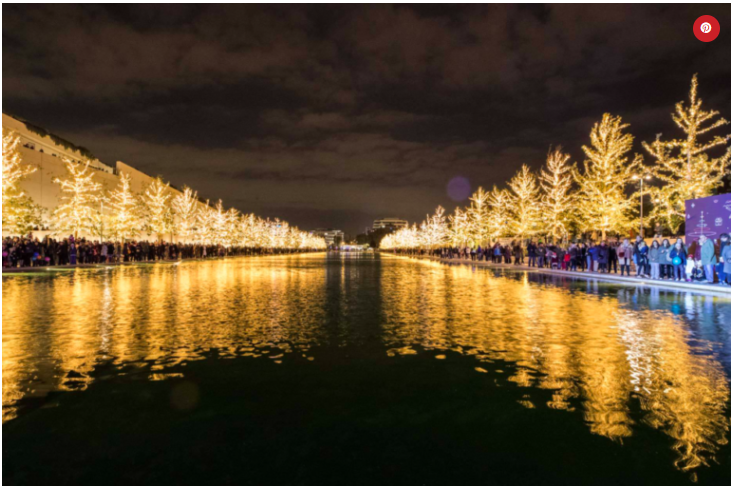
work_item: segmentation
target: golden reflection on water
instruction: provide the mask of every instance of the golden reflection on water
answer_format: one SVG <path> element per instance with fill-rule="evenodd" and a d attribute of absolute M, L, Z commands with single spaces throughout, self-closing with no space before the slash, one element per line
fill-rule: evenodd
<path fill-rule="evenodd" d="M 91 381 L 90 374 L 99 362 L 122 364 L 152 362 L 150 379 L 163 379 L 165 366 L 197 359 L 213 348 L 223 357 L 250 356 L 280 361 L 286 353 L 296 352 L 307 357 L 311 345 L 357 345 L 375 337 L 393 356 L 435 351 L 436 359 L 448 359 L 448 350 L 472 356 L 475 371 L 497 381 L 498 374 L 526 391 L 519 403 L 527 408 L 542 407 L 583 414 L 590 432 L 619 441 L 631 436 L 639 421 L 668 435 L 678 453 L 676 467 L 686 471 L 711 462 L 719 446 L 727 443 L 729 383 L 714 342 L 693 337 L 686 316 L 729 303 L 697 296 L 682 297 L 686 313 L 674 313 L 643 300 L 645 290 L 624 287 L 609 296 L 598 283 L 566 280 L 545 285 L 529 279 L 528 274 L 508 277 L 484 270 L 388 256 L 327 258 L 321 255 L 308 256 L 248 258 L 77 271 L 46 277 L 12 277 L 3 279 L 3 421 L 15 417 L 17 401 L 56 390 L 85 388 Z M 548 390 L 550 398 L 542 402 L 535 390 Z M 650 295 L 658 303 L 667 297 Z"/>
<path fill-rule="evenodd" d="M 712 352 L 711 343 L 689 343 L 691 336 L 682 318 L 669 312 L 631 306 L 634 289 L 620 291 L 617 298 L 606 298 L 565 289 L 528 283 L 527 274 L 522 280 L 508 279 L 464 265 L 449 266 L 433 262 L 421 262 L 429 270 L 419 271 L 417 266 L 398 273 L 384 273 L 382 286 L 383 308 L 387 316 L 383 339 L 403 352 L 417 346 L 439 349 L 469 348 L 477 351 L 477 359 L 500 360 L 517 364 L 509 380 L 522 387 L 552 390 L 553 396 L 545 405 L 555 409 L 572 410 L 578 399 L 591 432 L 619 441 L 632 435 L 635 420 L 639 419 L 671 437 L 678 452 L 677 467 L 686 471 L 709 463 L 720 445 L 726 444 L 729 425 L 726 408 L 729 398 L 729 382 L 722 366 Z M 631 400 L 638 400 L 643 413 L 632 415 Z M 718 300 L 717 305 L 728 305 L 728 301 Z"/>

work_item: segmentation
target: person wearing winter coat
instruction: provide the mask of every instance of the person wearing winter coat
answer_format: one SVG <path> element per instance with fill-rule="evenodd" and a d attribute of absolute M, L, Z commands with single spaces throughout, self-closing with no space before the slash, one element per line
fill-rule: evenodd
<path fill-rule="evenodd" d="M 607 273 L 608 269 L 607 269 L 609 258 L 609 249 L 606 243 L 606 241 L 602 241 L 600 245 L 597 246 L 596 257 L 598 264 L 598 271 L 601 273 Z"/>
<path fill-rule="evenodd" d="M 578 257 L 578 264 L 583 272 L 586 270 L 587 256 L 587 250 L 584 244 L 585 243 L 579 243 L 577 251 Z"/>
<path fill-rule="evenodd" d="M 598 256 L 599 250 L 598 245 L 593 245 L 589 244 L 587 250 L 587 265 L 589 271 L 593 271 L 597 268 L 598 260 Z"/>
<path fill-rule="evenodd" d="M 731 239 L 727 233 L 721 233 L 719 240 L 719 261 L 716 268 L 719 281 L 722 285 L 726 285 L 729 280 L 729 273 L 727 269 L 728 259 L 723 257 L 724 252 L 726 247 L 731 246 Z"/>
<path fill-rule="evenodd" d="M 77 248 L 75 242 L 72 241 L 70 244 L 69 253 L 69 264 L 72 265 L 76 265 L 77 263 Z"/>
<path fill-rule="evenodd" d="M 720 282 L 723 285 L 731 285 L 731 243 L 727 240 L 725 245 L 722 246 L 720 259 L 723 264 L 724 280 Z"/>
<path fill-rule="evenodd" d="M 650 248 L 648 252 L 648 258 L 650 265 L 651 272 L 650 274 L 650 278 L 656 280 L 660 280 L 660 246 L 657 240 L 653 240 Z"/>
<path fill-rule="evenodd" d="M 649 277 L 648 273 L 649 271 L 649 260 L 648 258 L 649 248 L 644 241 L 640 241 L 637 246 L 637 249 L 634 255 L 637 260 L 637 277 Z"/>
<path fill-rule="evenodd" d="M 660 247 L 660 255 L 659 259 L 660 267 L 660 277 L 663 279 L 669 279 L 673 278 L 673 270 L 670 255 L 672 248 L 668 239 L 664 239 Z"/>
<path fill-rule="evenodd" d="M 617 252 L 618 244 L 613 243 L 608 246 L 608 270 L 611 274 L 612 272 L 616 274 L 618 271 L 618 256 Z"/>
<path fill-rule="evenodd" d="M 513 248 L 514 264 L 515 265 L 523 264 L 523 251 L 522 246 L 518 243 L 514 243 Z"/>
<path fill-rule="evenodd" d="M 632 243 L 633 249 L 633 255 L 634 263 L 636 267 L 639 267 L 638 261 L 639 249 L 639 244 L 644 241 L 642 237 L 638 235 L 636 238 L 634 243 Z"/>
<path fill-rule="evenodd" d="M 686 277 L 687 254 L 685 247 L 682 240 L 678 239 L 670 251 L 669 256 L 672 265 L 674 276 L 674 280 L 679 281 L 686 280 L 687 276 Z M 677 258 L 679 261 L 676 265 L 675 259 Z"/>
<path fill-rule="evenodd" d="M 618 258 L 620 269 L 621 275 L 623 276 L 626 270 L 628 276 L 630 276 L 630 270 L 631 264 L 634 260 L 634 246 L 630 244 L 629 239 L 625 238 L 622 243 L 617 249 L 616 253 Z"/>
<path fill-rule="evenodd" d="M 714 283 L 714 272 L 717 261 L 715 253 L 715 248 L 713 242 L 704 235 L 701 235 L 699 239 L 700 248 L 700 260 L 705 272 L 705 277 L 708 283 Z"/>
<path fill-rule="evenodd" d="M 580 250 L 576 244 L 572 243 L 569 248 L 568 252 L 569 258 L 569 270 L 574 271 L 578 270 L 576 269 L 580 264 L 581 255 Z"/>
<path fill-rule="evenodd" d="M 537 255 L 537 266 L 540 268 L 545 268 L 546 264 L 546 248 L 543 242 L 539 243 L 538 247 L 536 251 Z"/>
<path fill-rule="evenodd" d="M 502 249 L 499 242 L 497 243 L 496 243 L 493 249 L 493 263 L 501 263 L 502 261 Z"/>

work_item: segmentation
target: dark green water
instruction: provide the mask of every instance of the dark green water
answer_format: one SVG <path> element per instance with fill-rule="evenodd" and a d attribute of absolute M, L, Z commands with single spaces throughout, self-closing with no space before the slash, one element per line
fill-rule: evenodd
<path fill-rule="evenodd" d="M 731 303 L 728 299 L 507 271 L 447 265 L 390 256 L 311 255 L 152 265 L 3 277 L 3 480 L 9 484 L 226 484 L 277 485 L 608 484 L 731 484 L 729 390 L 731 371 Z"/>

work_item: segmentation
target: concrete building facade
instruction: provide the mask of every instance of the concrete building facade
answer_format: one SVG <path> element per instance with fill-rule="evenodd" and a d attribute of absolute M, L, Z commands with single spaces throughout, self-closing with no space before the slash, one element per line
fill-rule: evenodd
<path fill-rule="evenodd" d="M 402 219 L 396 218 L 381 218 L 383 219 L 374 220 L 373 226 L 373 230 L 385 228 L 390 228 L 396 230 L 403 228 L 408 226 L 408 221 Z"/>
<path fill-rule="evenodd" d="M 19 149 L 23 163 L 35 167 L 36 171 L 29 175 L 19 183 L 21 189 L 37 204 L 43 208 L 43 225 L 33 234 L 42 237 L 49 233 L 51 228 L 51 218 L 55 209 L 61 201 L 62 192 L 59 184 L 52 182 L 57 178 L 65 178 L 68 174 L 64 160 L 66 158 L 78 163 L 84 163 L 87 159 L 94 170 L 94 180 L 101 184 L 104 192 L 112 190 L 118 185 L 120 173 L 125 173 L 130 176 L 132 190 L 138 194 L 142 194 L 154 178 L 118 160 L 114 167 L 108 165 L 95 158 L 91 157 L 87 150 L 46 132 L 41 128 L 19 119 L 2 113 L 2 128 L 12 130 L 20 135 L 21 145 Z M 169 190 L 173 197 L 181 192 L 171 186 Z M 100 211 L 107 213 L 108 209 L 100 205 Z M 3 228 L 3 236 L 8 235 Z M 150 235 L 141 235 L 144 239 Z M 206 205 L 201 202 L 201 207 Z M 167 239 L 173 239 L 170 235 Z"/>
<path fill-rule="evenodd" d="M 324 238 L 328 246 L 339 246 L 344 240 L 344 233 L 342 230 L 329 228 L 318 228 L 312 232 L 314 236 L 319 236 Z"/>

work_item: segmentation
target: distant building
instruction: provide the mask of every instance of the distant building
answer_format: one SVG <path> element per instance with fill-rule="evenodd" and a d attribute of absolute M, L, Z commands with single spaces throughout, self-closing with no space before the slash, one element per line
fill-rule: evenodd
<path fill-rule="evenodd" d="M 311 232 L 314 235 L 319 236 L 324 238 L 328 246 L 337 246 L 341 244 L 344 240 L 344 233 L 342 230 L 330 228 L 319 228 Z"/>
<path fill-rule="evenodd" d="M 388 229 L 397 230 L 408 226 L 408 221 L 402 219 L 394 218 L 382 218 L 374 221 L 373 226 L 373 230 L 384 229 Z"/>

